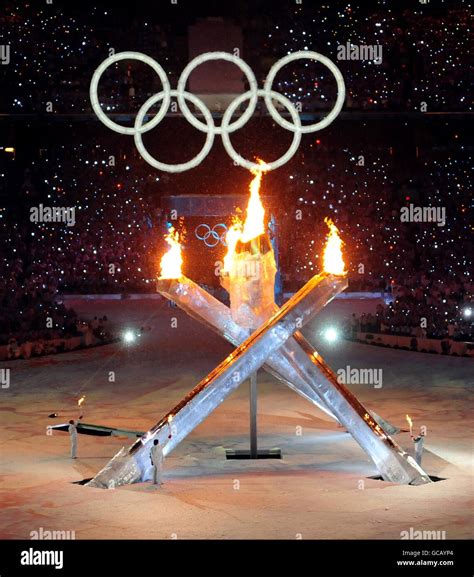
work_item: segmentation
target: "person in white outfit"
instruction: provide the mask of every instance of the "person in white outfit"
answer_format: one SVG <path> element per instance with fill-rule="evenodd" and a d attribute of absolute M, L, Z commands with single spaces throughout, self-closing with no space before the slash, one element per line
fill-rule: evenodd
<path fill-rule="evenodd" d="M 419 436 L 415 437 L 412 434 L 412 440 L 414 444 L 415 448 L 415 460 L 418 465 L 421 466 L 422 459 L 424 447 L 424 443 L 425 433 L 423 428 L 420 428 Z"/>
<path fill-rule="evenodd" d="M 81 414 L 78 420 L 70 420 L 68 430 L 70 436 L 71 444 L 71 458 L 76 460 L 77 456 L 77 426 L 82 418 Z"/>
<path fill-rule="evenodd" d="M 155 439 L 150 452 L 150 456 L 153 467 L 153 484 L 161 486 L 163 485 L 163 468 L 164 458 L 163 449 L 164 447 L 160 444 L 158 439 Z M 169 439 L 172 437 L 169 435 Z"/>

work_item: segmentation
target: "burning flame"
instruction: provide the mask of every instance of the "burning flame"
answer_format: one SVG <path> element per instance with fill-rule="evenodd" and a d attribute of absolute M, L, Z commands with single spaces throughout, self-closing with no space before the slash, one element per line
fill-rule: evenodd
<path fill-rule="evenodd" d="M 249 186 L 250 196 L 246 212 L 246 218 L 244 224 L 238 217 L 234 217 L 234 221 L 227 233 L 226 238 L 226 242 L 228 249 L 224 259 L 223 271 L 230 272 L 232 265 L 236 245 L 238 241 L 247 242 L 257 237 L 265 232 L 265 211 L 259 194 L 263 173 L 267 171 L 267 166 L 263 160 L 257 158 L 260 168 L 251 169 L 251 172 L 254 176 Z"/>
<path fill-rule="evenodd" d="M 236 245 L 239 239 L 241 239 L 242 233 L 242 224 L 240 220 L 236 219 L 229 229 L 226 235 L 226 242 L 228 249 L 226 254 L 224 257 L 224 263 L 223 270 L 229 273 L 232 267 L 232 263 Z"/>
<path fill-rule="evenodd" d="M 412 433 L 413 426 L 413 422 L 410 416 L 407 413 L 406 418 L 406 419 L 409 425 L 410 429 L 410 433 Z"/>
<path fill-rule="evenodd" d="M 257 237 L 265 232 L 265 227 L 264 222 L 265 212 L 259 193 L 263 173 L 267 171 L 267 166 L 263 160 L 257 158 L 260 168 L 252 169 L 251 171 L 254 177 L 249 186 L 250 192 L 250 196 L 246 213 L 246 218 L 240 240 L 243 242 L 247 242 Z"/>
<path fill-rule="evenodd" d="M 85 400 L 86 396 L 84 394 L 78 401 L 78 406 L 81 406 Z"/>
<path fill-rule="evenodd" d="M 169 425 L 173 419 L 173 415 L 169 415 L 167 420 L 168 420 Z"/>
<path fill-rule="evenodd" d="M 331 219 L 326 217 L 324 221 L 329 226 L 329 232 L 323 256 L 323 268 L 326 273 L 337 275 L 342 275 L 346 274 L 344 261 L 342 257 L 342 245 L 343 243 L 338 230 Z"/>
<path fill-rule="evenodd" d="M 161 262 L 161 271 L 160 278 L 165 279 L 177 279 L 181 277 L 182 273 L 181 269 L 183 261 L 182 256 L 179 235 L 178 231 L 173 227 L 171 227 L 168 235 L 165 236 L 165 240 L 171 248 L 163 255 Z"/>

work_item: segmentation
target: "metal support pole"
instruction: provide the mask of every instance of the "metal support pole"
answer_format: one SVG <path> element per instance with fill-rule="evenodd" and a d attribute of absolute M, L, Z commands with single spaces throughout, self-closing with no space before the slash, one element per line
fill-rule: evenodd
<path fill-rule="evenodd" d="M 250 459 L 258 459 L 257 434 L 257 373 L 255 372 L 250 375 L 250 385 L 249 389 L 250 395 Z"/>

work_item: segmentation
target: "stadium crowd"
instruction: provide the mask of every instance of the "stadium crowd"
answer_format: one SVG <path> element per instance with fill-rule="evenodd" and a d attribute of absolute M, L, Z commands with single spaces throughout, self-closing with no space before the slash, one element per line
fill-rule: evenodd
<path fill-rule="evenodd" d="M 462 62 L 468 54 L 470 10 L 467 2 L 419 5 L 394 10 L 390 0 L 383 0 L 376 9 L 349 4 L 335 7 L 328 3 L 322 6 L 301 4 L 277 9 L 262 0 L 260 8 L 252 2 L 252 10 L 244 1 L 231 19 L 243 32 L 243 56 L 254 70 L 259 81 L 263 80 L 274 60 L 289 52 L 300 50 L 317 50 L 338 62 L 347 87 L 346 108 L 362 110 L 419 110 L 422 102 L 426 103 L 428 111 L 472 110 L 468 97 L 469 79 Z M 162 8 L 160 22 L 116 8 L 108 10 L 96 3 L 79 6 L 29 2 L 21 3 L 8 0 L 0 16 L 0 26 L 3 30 L 2 41 L 10 47 L 10 64 L 0 68 L 5 80 L 0 98 L 0 112 L 46 112 L 48 103 L 52 103 L 52 113 L 82 113 L 91 111 L 87 90 L 93 71 L 112 49 L 116 52 L 133 49 L 150 55 L 164 66 L 172 84 L 176 84 L 184 63 L 188 58 L 186 31 L 177 29 L 172 15 Z M 110 111 L 127 112 L 134 110 L 159 89 L 159 79 L 145 66 L 131 64 L 120 68 L 120 74 L 105 74 L 101 83 L 104 106 Z M 315 78 L 316 69 L 301 60 L 299 65 L 294 65 L 286 76 L 280 72 L 275 86 L 288 96 L 301 102 L 305 110 L 315 110 L 333 100 L 335 84 L 320 69 L 321 76 Z M 338 59 L 338 49 L 348 43 L 357 46 L 382 46 L 382 61 Z M 187 11 L 190 25 L 198 19 L 199 7 Z"/>
<path fill-rule="evenodd" d="M 428 318 L 427 335 L 443 336 L 454 330 L 458 334 L 472 334 L 472 325 L 462 318 L 462 310 L 471 302 L 473 287 L 470 266 L 473 249 L 469 220 L 470 197 L 466 182 L 471 161 L 470 154 L 454 154 L 444 151 L 426 151 L 418 165 L 401 184 L 395 179 L 393 160 L 389 150 L 367 149 L 365 166 L 357 166 L 358 155 L 347 150 L 327 149 L 308 154 L 299 168 L 281 169 L 281 198 L 275 214 L 279 227 L 279 264 L 286 290 L 294 290 L 318 270 L 325 233 L 324 216 L 332 216 L 344 237 L 351 291 L 378 291 L 393 296 L 394 302 L 377 316 L 377 330 L 403 333 L 418 326 L 420 317 Z M 27 171 L 17 197 L 21 201 L 0 211 L 0 240 L 4 249 L 0 263 L 0 345 L 13 335 L 21 339 L 26 331 L 44 331 L 46 318 L 52 318 L 56 330 L 76 335 L 76 316 L 58 302 L 58 295 L 64 293 L 153 292 L 160 256 L 166 249 L 163 239 L 170 218 L 160 206 L 159 196 L 170 188 L 129 151 L 126 160 L 113 167 L 107 166 L 108 145 L 65 144 L 38 162 L 32 173 Z M 433 222 L 401 222 L 400 208 L 411 203 L 445 207 L 447 220 L 442 227 Z M 54 206 L 75 206 L 75 224 L 30 222 L 30 210 L 40 202 Z M 217 186 L 222 190 L 226 177 L 222 174 Z M 364 318 L 361 325 L 374 323 Z M 186 242 L 196 242 L 193 234 Z"/>
<path fill-rule="evenodd" d="M 186 29 L 178 33 L 171 20 L 155 21 L 89 4 L 80 7 L 8 1 L 0 16 L 4 42 L 11 48 L 8 65 L 0 66 L 0 113 L 7 114 L 35 113 L 44 128 L 23 140 L 40 140 L 33 161 L 5 160 L 5 151 L 0 152 L 0 345 L 81 333 L 82 325 L 73 311 L 60 302 L 61 293 L 152 292 L 169 217 L 160 206 L 160 196 L 197 190 L 209 194 L 246 191 L 248 173 L 230 182 L 226 158 L 197 168 L 192 179 L 156 172 L 139 157 L 132 142 L 111 133 L 89 118 L 73 124 L 48 124 L 47 103 L 52 103 L 52 114 L 91 113 L 87 89 L 93 70 L 111 50 L 135 49 L 149 54 L 163 63 L 174 86 L 188 56 Z M 328 141 L 316 139 L 298 153 L 298 158 L 267 177 L 271 194 L 280 199 L 274 212 L 279 228 L 279 264 L 286 290 L 293 290 L 318 269 L 326 216 L 330 216 L 342 231 L 349 269 L 350 290 L 380 291 L 394 295 L 393 303 L 379 310 L 376 317 L 352 320 L 356 326 L 403 334 L 421 330 L 434 337 L 474 338 L 472 322 L 463 313 L 472 300 L 472 240 L 469 213 L 472 200 L 467 184 L 473 157 L 451 134 L 441 148 L 428 141 L 408 166 L 402 165 L 389 135 L 379 143 L 365 126 L 357 132 L 344 130 Z M 426 102 L 428 111 L 470 111 L 464 53 L 469 13 L 463 2 L 429 9 L 421 4 L 414 9 L 393 11 L 387 0 L 375 11 L 357 7 L 295 6 L 289 13 L 274 10 L 264 19 L 243 9 L 237 23 L 243 29 L 244 56 L 261 82 L 275 58 L 294 50 L 315 49 L 337 61 L 347 86 L 346 108 L 366 111 L 420 111 L 420 102 Z M 143 65 L 127 64 L 102 79 L 101 104 L 106 112 L 133 112 L 159 87 L 159 80 Z M 333 84 L 303 64 L 277 76 L 275 88 L 303 104 L 303 111 L 316 110 L 334 99 Z M 175 125 L 161 130 L 161 142 L 176 144 L 160 148 L 166 162 L 183 162 L 182 141 L 199 150 L 203 134 L 190 136 Z M 337 60 L 338 47 L 348 42 L 359 45 L 383 45 L 383 62 Z M 400 210 L 410 204 L 442 207 L 447 215 L 445 224 L 401 221 Z M 75 224 L 32 222 L 30 210 L 39 204 L 75 208 Z M 275 157 L 272 136 L 261 147 L 262 158 Z M 258 124 L 249 129 L 248 143 L 261 137 Z M 419 324 L 422 317 L 429 321 L 425 329 Z"/>

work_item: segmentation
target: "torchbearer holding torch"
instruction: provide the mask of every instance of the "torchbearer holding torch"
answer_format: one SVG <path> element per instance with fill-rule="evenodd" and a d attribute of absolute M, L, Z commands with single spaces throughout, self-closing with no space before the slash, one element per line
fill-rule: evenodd
<path fill-rule="evenodd" d="M 77 420 L 70 420 L 68 430 L 70 436 L 71 446 L 71 458 L 76 460 L 77 456 L 77 427 L 80 421 L 83 417 L 82 413 Z"/>
<path fill-rule="evenodd" d="M 80 421 L 83 417 L 83 412 L 80 413 L 79 419 L 75 420 L 70 420 L 68 430 L 70 436 L 71 446 L 71 458 L 76 460 L 77 456 L 77 427 Z M 86 396 L 82 395 L 77 404 L 81 408 L 85 400 Z"/>
<path fill-rule="evenodd" d="M 414 444 L 415 448 L 415 460 L 417 464 L 421 466 L 422 458 L 424 447 L 425 430 L 424 427 L 420 427 L 419 435 L 415 438 L 412 434 L 412 440 Z"/>

